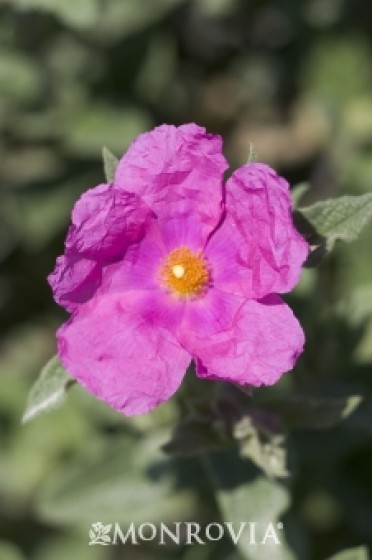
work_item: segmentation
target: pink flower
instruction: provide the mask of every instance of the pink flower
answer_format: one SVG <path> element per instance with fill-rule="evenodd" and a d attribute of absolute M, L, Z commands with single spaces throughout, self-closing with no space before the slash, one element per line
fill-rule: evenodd
<path fill-rule="evenodd" d="M 49 277 L 56 301 L 74 314 L 58 331 L 59 357 L 66 368 L 89 392 L 128 415 L 145 413 L 166 400 L 177 390 L 191 360 L 195 360 L 198 377 L 252 385 L 271 385 L 292 368 L 303 348 L 304 334 L 290 308 L 275 294 L 289 292 L 298 281 L 302 265 L 308 253 L 308 245 L 293 226 L 288 184 L 266 165 L 255 163 L 245 165 L 236 171 L 224 185 L 223 175 L 227 165 L 221 151 L 222 139 L 193 124 L 178 127 L 164 125 L 138 137 L 120 161 L 113 185 L 101 185 L 86 192 L 75 206 L 63 256 L 58 258 L 55 271 Z"/>

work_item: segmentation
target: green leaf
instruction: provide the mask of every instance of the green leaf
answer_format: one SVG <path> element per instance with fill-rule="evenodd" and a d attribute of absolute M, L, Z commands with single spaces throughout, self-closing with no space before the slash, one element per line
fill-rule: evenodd
<path fill-rule="evenodd" d="M 330 560 L 369 560 L 369 556 L 368 551 L 366 547 L 356 547 L 358 548 L 349 549 L 339 553 L 328 559 Z"/>
<path fill-rule="evenodd" d="M 289 507 L 289 494 L 285 487 L 275 481 L 259 475 L 252 465 L 239 457 L 235 450 L 204 455 L 203 462 L 215 491 L 222 516 L 225 520 L 234 524 L 237 531 L 242 521 L 251 521 L 256 522 L 256 541 L 261 543 L 268 525 L 272 523 L 279 539 L 280 545 L 274 544 L 273 539 L 268 539 L 265 544 L 255 545 L 250 544 L 249 538 L 239 538 L 237 545 L 243 557 L 248 560 L 294 560 L 295 556 L 285 541 L 285 535 L 282 528 L 278 528 L 277 523 L 280 517 Z"/>
<path fill-rule="evenodd" d="M 247 161 L 248 164 L 251 163 L 257 162 L 258 160 L 258 156 L 255 149 L 254 145 L 251 141 L 249 144 L 249 151 Z"/>
<path fill-rule="evenodd" d="M 292 428 L 326 429 L 334 426 L 349 416 L 358 407 L 362 400 L 361 396 L 353 396 L 342 398 L 313 398 L 298 396 L 290 396 L 288 397 L 268 399 L 261 402 L 263 408 L 277 414 L 288 429 Z"/>
<path fill-rule="evenodd" d="M 241 456 L 249 458 L 259 467 L 260 467 L 267 476 L 271 478 L 284 478 L 288 476 L 289 472 L 287 468 L 287 454 L 285 444 L 285 439 L 283 436 L 273 437 L 268 441 L 263 441 L 258 431 L 256 430 L 251 437 L 246 439 L 241 446 Z"/>
<path fill-rule="evenodd" d="M 195 499 L 188 489 L 177 489 L 173 462 L 159 452 L 159 446 L 164 440 L 164 433 L 152 432 L 149 437 L 140 439 L 129 436 L 120 435 L 120 442 L 113 446 L 111 441 L 105 447 L 93 448 L 88 458 L 81 459 L 60 469 L 51 476 L 39 493 L 37 507 L 39 514 L 50 523 L 75 524 L 90 524 L 98 519 L 105 525 L 115 520 L 125 525 L 147 521 L 156 522 L 178 519 L 182 516 L 192 515 L 196 507 Z"/>
<path fill-rule="evenodd" d="M 116 168 L 119 162 L 118 158 L 106 147 L 104 146 L 102 150 L 102 154 L 104 169 L 105 178 L 108 183 L 112 183 L 114 180 Z"/>
<path fill-rule="evenodd" d="M 260 414 L 260 411 L 251 411 L 242 415 L 233 427 L 233 436 L 239 442 L 240 448 L 240 456 L 251 459 L 268 477 L 276 477 L 280 478 L 287 477 L 289 473 L 287 469 L 287 457 L 285 436 L 273 428 L 278 422 L 272 422 L 272 415 L 268 415 L 266 410 L 264 415 Z"/>
<path fill-rule="evenodd" d="M 39 377 L 33 386 L 30 391 L 26 408 L 22 418 L 23 423 L 27 422 L 44 412 L 57 408 L 63 403 L 68 386 L 71 384 L 72 380 L 61 364 L 57 356 L 54 356 L 44 367 Z"/>
<path fill-rule="evenodd" d="M 300 212 L 316 231 L 321 236 L 325 239 L 326 248 L 328 251 L 332 249 L 335 242 L 339 240 L 350 242 L 356 239 L 364 227 L 372 218 L 372 193 L 359 196 L 345 196 L 316 203 L 313 205 L 300 209 Z"/>

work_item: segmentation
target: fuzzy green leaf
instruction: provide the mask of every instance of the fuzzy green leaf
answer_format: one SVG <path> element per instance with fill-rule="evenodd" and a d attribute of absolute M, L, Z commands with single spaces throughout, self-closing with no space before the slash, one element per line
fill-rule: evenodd
<path fill-rule="evenodd" d="M 256 430 L 251 437 L 247 438 L 242 442 L 240 450 L 241 456 L 251 459 L 257 466 L 261 468 L 266 475 L 271 478 L 285 478 L 289 476 L 289 472 L 287 468 L 287 455 L 285 438 L 282 436 L 272 437 L 266 441 L 264 441 L 261 434 Z"/>
<path fill-rule="evenodd" d="M 108 148 L 104 146 L 102 150 L 102 154 L 104 169 L 105 178 L 108 183 L 112 183 L 114 180 L 116 168 L 118 164 L 119 160 Z"/>
<path fill-rule="evenodd" d="M 243 520 L 254 520 L 256 524 L 256 542 L 261 544 L 269 522 L 273 524 L 280 542 L 280 546 L 269 539 L 263 544 L 255 546 L 249 543 L 249 538 L 242 538 L 236 543 L 243 558 L 250 560 L 294 560 L 295 556 L 287 544 L 282 526 L 278 521 L 289 505 L 289 494 L 284 486 L 259 474 L 250 463 L 240 458 L 235 450 L 210 454 L 204 456 L 204 466 L 216 493 L 217 500 L 223 518 L 238 527 Z"/>
<path fill-rule="evenodd" d="M 247 161 L 247 163 L 253 163 L 258 161 L 258 155 L 252 142 L 250 142 L 249 145 L 249 151 Z"/>
<path fill-rule="evenodd" d="M 44 412 L 57 408 L 63 403 L 67 388 L 73 381 L 69 375 L 64 369 L 57 356 L 54 356 L 43 368 L 39 377 L 33 386 L 30 391 L 26 408 L 22 418 L 23 423 L 27 422 Z"/>
<path fill-rule="evenodd" d="M 314 205 L 299 209 L 301 213 L 316 231 L 321 236 L 325 239 L 326 248 L 328 251 L 332 249 L 334 244 L 337 240 L 341 240 L 349 242 L 356 240 L 362 230 L 372 219 L 372 193 L 359 196 L 346 196 L 315 203 Z"/>

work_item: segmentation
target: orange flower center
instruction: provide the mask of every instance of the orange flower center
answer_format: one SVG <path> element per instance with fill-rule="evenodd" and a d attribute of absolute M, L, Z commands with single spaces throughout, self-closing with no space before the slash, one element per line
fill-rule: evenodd
<path fill-rule="evenodd" d="M 197 295 L 201 294 L 207 286 L 210 277 L 206 261 L 201 253 L 196 253 L 185 247 L 180 247 L 170 252 L 163 263 L 160 271 L 163 284 L 175 294 L 184 297 Z"/>

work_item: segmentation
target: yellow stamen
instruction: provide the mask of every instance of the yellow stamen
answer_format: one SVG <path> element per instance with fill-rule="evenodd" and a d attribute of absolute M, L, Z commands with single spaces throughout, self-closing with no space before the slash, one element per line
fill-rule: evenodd
<path fill-rule="evenodd" d="M 175 294 L 184 297 L 198 295 L 202 293 L 207 286 L 210 277 L 205 258 L 201 253 L 192 252 L 188 247 L 180 247 L 170 252 L 163 263 L 160 271 L 162 283 Z"/>

